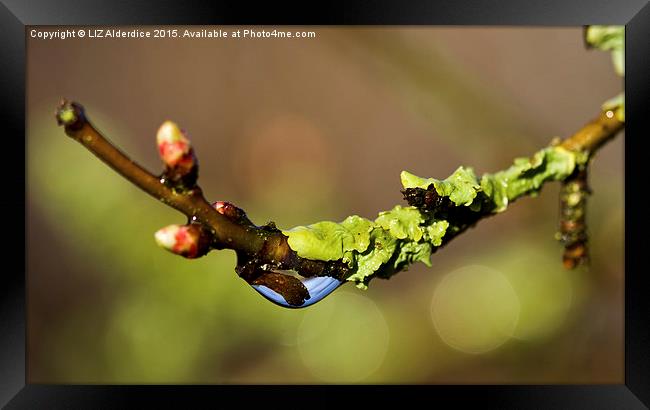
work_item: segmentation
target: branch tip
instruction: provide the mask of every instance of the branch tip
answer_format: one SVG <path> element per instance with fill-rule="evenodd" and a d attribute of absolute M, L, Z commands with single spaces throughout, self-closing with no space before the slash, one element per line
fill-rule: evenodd
<path fill-rule="evenodd" d="M 84 109 L 81 105 L 75 102 L 71 102 L 65 99 L 62 99 L 59 104 L 55 113 L 56 120 L 59 126 L 63 125 L 67 130 L 80 128 L 86 120 Z"/>

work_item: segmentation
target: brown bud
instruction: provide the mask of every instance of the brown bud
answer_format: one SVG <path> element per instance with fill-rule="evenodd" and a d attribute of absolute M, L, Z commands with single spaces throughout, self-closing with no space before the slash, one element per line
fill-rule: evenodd
<path fill-rule="evenodd" d="M 221 214 L 225 216 L 234 222 L 246 225 L 254 225 L 248 218 L 246 214 L 242 209 L 237 207 L 231 203 L 224 201 L 217 201 L 211 205 Z"/>

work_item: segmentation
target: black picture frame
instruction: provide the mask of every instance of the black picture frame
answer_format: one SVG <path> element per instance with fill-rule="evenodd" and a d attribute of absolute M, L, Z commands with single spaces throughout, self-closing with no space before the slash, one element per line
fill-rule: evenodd
<path fill-rule="evenodd" d="M 19 174 L 17 168 L 25 164 L 25 80 L 25 28 L 30 25 L 123 24 L 287 24 L 316 25 L 344 24 L 383 25 L 514 25 L 569 26 L 592 24 L 626 24 L 626 72 L 625 205 L 625 383 L 618 385 L 470 386 L 336 386 L 336 391 L 353 394 L 368 404 L 381 400 L 382 405 L 401 404 L 416 394 L 433 405 L 478 405 L 499 408 L 581 408 L 626 409 L 647 408 L 650 402 L 650 332 L 648 299 L 642 259 L 635 253 L 643 244 L 640 235 L 643 229 L 639 188 L 646 173 L 641 166 L 643 150 L 637 148 L 643 136 L 650 86 L 650 7 L 645 0 L 608 0 L 586 1 L 549 0 L 533 2 L 470 0 L 389 2 L 333 1 L 316 5 L 309 2 L 282 5 L 268 2 L 257 5 L 229 2 L 168 1 L 110 2 L 73 0 L 45 1 L 3 0 L 0 4 L 0 93 L 4 149 L 6 154 L 4 168 L 11 171 L 3 176 L 2 214 L 13 226 L 5 226 L 12 234 L 3 236 L 4 259 L 0 303 L 0 403 L 10 408 L 77 408 L 136 407 L 161 404 L 188 407 L 188 402 L 197 400 L 220 401 L 227 395 L 241 403 L 251 400 L 290 406 L 317 400 L 319 404 L 338 403 L 329 386 L 104 386 L 38 385 L 26 383 L 25 260 L 11 257 L 21 254 L 18 232 L 25 232 L 25 226 L 19 226 L 19 215 L 25 215 L 27 197 L 15 194 L 25 187 L 25 174 Z M 249 388 L 256 388 L 256 394 L 246 394 Z"/>

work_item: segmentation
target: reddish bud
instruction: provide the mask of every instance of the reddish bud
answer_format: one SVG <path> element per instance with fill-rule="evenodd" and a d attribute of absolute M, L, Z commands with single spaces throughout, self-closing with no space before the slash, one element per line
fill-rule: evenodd
<path fill-rule="evenodd" d="M 165 164 L 170 168 L 191 168 L 194 164 L 194 158 L 191 145 L 184 132 L 172 121 L 165 121 L 158 130 L 157 135 L 157 144 L 160 156 Z"/>
<path fill-rule="evenodd" d="M 205 255 L 209 250 L 208 241 L 206 235 L 198 224 L 182 225 L 177 225 L 173 224 L 163 228 L 157 231 L 154 236 L 157 244 L 163 248 L 171 252 L 187 258 L 196 258 Z"/>

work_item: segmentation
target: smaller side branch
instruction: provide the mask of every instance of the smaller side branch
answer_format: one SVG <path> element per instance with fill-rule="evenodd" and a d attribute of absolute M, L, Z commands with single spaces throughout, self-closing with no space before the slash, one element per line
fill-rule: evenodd
<path fill-rule="evenodd" d="M 562 182 L 562 187 L 560 191 L 560 215 L 559 230 L 557 234 L 557 239 L 564 245 L 563 264 L 566 269 L 573 269 L 581 265 L 587 264 L 589 259 L 587 244 L 588 240 L 586 220 L 586 207 L 587 199 L 591 192 L 588 186 L 587 177 L 587 168 L 579 169 L 571 176 Z"/>

